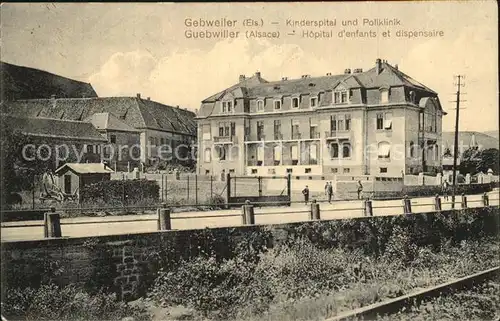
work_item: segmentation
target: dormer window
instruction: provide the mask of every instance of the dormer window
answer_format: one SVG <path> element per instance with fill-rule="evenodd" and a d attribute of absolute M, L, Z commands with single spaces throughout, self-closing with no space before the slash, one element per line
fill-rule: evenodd
<path fill-rule="evenodd" d="M 314 108 L 318 106 L 318 97 L 316 96 L 314 96 L 310 98 L 310 104 L 311 108 Z"/>
<path fill-rule="evenodd" d="M 230 113 L 234 112 L 234 102 L 232 101 L 223 101 L 222 104 L 222 112 L 225 113 Z"/>
<path fill-rule="evenodd" d="M 348 101 L 348 92 L 347 90 L 343 88 L 340 88 L 334 91 L 334 104 L 338 104 L 347 103 Z"/>
<path fill-rule="evenodd" d="M 262 100 L 258 100 L 257 103 L 257 111 L 264 111 L 264 101 Z"/>
<path fill-rule="evenodd" d="M 387 88 L 382 88 L 380 89 L 381 97 L 380 103 L 388 103 L 389 101 L 389 89 Z"/>
<path fill-rule="evenodd" d="M 282 104 L 281 100 L 275 100 L 274 103 L 274 110 L 281 110 L 281 102 Z"/>
<path fill-rule="evenodd" d="M 292 100 L 292 108 L 299 108 L 299 98 L 297 97 L 293 97 Z"/>

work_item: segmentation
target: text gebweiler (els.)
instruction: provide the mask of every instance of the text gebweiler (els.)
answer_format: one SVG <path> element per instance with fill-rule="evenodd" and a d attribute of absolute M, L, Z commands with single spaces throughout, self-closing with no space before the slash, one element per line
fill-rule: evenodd
<path fill-rule="evenodd" d="M 189 28 L 184 31 L 185 38 L 201 39 L 218 38 L 236 38 L 240 36 L 240 31 L 233 30 L 238 27 L 238 19 L 218 18 L 220 19 L 184 18 L 184 26 Z M 248 38 L 256 37 L 260 38 L 264 37 L 271 38 L 279 38 L 279 31 L 248 30 L 243 34 Z M 263 19 L 243 19 L 240 23 L 242 27 L 252 28 L 258 28 L 263 27 L 264 23 Z"/>

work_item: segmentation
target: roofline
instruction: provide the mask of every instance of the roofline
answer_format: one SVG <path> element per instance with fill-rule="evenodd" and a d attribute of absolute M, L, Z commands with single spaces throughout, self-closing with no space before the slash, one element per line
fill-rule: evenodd
<path fill-rule="evenodd" d="M 26 132 L 21 132 L 21 134 L 28 136 L 44 138 L 54 138 L 68 140 L 86 141 L 107 142 L 107 139 L 103 138 L 95 138 L 76 136 L 68 136 L 60 135 L 42 134 L 38 134 Z"/>
<path fill-rule="evenodd" d="M 191 136 L 198 136 L 195 134 L 193 134 L 182 132 L 167 130 L 166 130 L 150 127 L 135 127 L 138 129 L 146 129 L 160 131 L 169 133 L 178 134 L 186 135 Z M 142 130 L 141 131 L 142 133 Z"/>

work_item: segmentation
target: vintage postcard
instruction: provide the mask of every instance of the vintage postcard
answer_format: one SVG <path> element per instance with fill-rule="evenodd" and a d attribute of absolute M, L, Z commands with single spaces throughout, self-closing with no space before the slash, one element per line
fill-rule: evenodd
<path fill-rule="evenodd" d="M 238 3 L 2 3 L 1 8 L 1 107 L 1 295 L 2 320 L 397 320 L 497 320 L 500 316 L 498 281 L 500 244 L 498 240 L 499 188 L 498 5 L 493 1 L 400 1 L 346 2 Z"/>

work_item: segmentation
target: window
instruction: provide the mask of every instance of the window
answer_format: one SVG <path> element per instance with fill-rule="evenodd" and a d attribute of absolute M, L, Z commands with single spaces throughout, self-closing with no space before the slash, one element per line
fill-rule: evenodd
<path fill-rule="evenodd" d="M 229 172 L 230 173 L 234 173 L 236 171 L 234 169 L 230 169 Z"/>
<path fill-rule="evenodd" d="M 165 143 L 165 139 L 164 138 L 160 138 L 160 145 L 164 145 Z"/>
<path fill-rule="evenodd" d="M 300 139 L 300 136 L 299 125 L 298 121 L 296 121 L 292 120 L 292 126 L 291 130 L 292 134 L 292 139 Z"/>
<path fill-rule="evenodd" d="M 264 138 L 264 125 L 263 121 L 257 121 L 257 140 L 263 140 Z"/>
<path fill-rule="evenodd" d="M 319 127 L 315 124 L 311 124 L 310 127 L 310 138 L 312 139 L 316 138 L 320 138 L 319 132 L 317 128 Z"/>
<path fill-rule="evenodd" d="M 116 142 L 116 135 L 110 135 L 110 142 L 113 144 L 117 143 Z"/>
<path fill-rule="evenodd" d="M 338 173 L 338 168 L 331 168 L 331 172 L 335 174 Z"/>
<path fill-rule="evenodd" d="M 378 145 L 378 158 L 390 158 L 390 143 L 388 142 L 380 142 Z"/>
<path fill-rule="evenodd" d="M 257 169 L 252 169 L 251 172 L 251 174 L 257 174 Z"/>
<path fill-rule="evenodd" d="M 351 129 L 351 118 L 350 114 L 346 114 L 345 117 L 345 130 L 348 131 Z"/>
<path fill-rule="evenodd" d="M 384 103 L 388 103 L 389 101 L 389 90 L 387 89 L 382 89 L 381 92 L 381 101 L 379 102 Z"/>
<path fill-rule="evenodd" d="M 338 89 L 340 90 L 336 90 L 333 95 L 334 104 L 347 103 L 348 101 L 348 94 L 347 90 L 343 89 Z"/>
<path fill-rule="evenodd" d="M 257 149 L 257 160 L 259 161 L 263 161 L 264 159 L 264 146 L 258 146 Z"/>
<path fill-rule="evenodd" d="M 293 171 L 293 169 L 291 168 L 287 168 L 286 171 L 288 173 L 292 173 Z"/>
<path fill-rule="evenodd" d="M 231 136 L 235 136 L 235 122 L 231 122 L 230 125 L 230 134 Z"/>
<path fill-rule="evenodd" d="M 290 152 L 293 166 L 294 165 L 296 165 L 298 161 L 298 146 L 296 145 L 294 145 L 290 147 Z"/>
<path fill-rule="evenodd" d="M 344 168 L 343 171 L 344 174 L 349 173 L 350 173 L 350 168 Z"/>
<path fill-rule="evenodd" d="M 274 164 L 275 166 L 280 165 L 281 159 L 281 145 L 280 147 L 279 145 L 274 147 L 273 154 Z"/>
<path fill-rule="evenodd" d="M 384 125 L 384 129 L 389 130 L 393 129 L 392 128 L 392 113 L 386 113 L 385 116 Z"/>
<path fill-rule="evenodd" d="M 339 115 L 337 122 L 337 130 L 342 131 L 346 130 L 345 129 L 344 122 L 344 117 L 343 115 Z"/>
<path fill-rule="evenodd" d="M 299 99 L 298 97 L 294 97 L 293 99 L 292 97 L 292 108 L 299 108 Z"/>
<path fill-rule="evenodd" d="M 342 157 L 345 158 L 349 158 L 351 155 L 351 145 L 348 143 L 344 143 L 343 146 L 342 153 Z"/>
<path fill-rule="evenodd" d="M 207 162 L 211 162 L 211 150 L 210 148 L 206 148 L 204 152 L 204 161 Z"/>
<path fill-rule="evenodd" d="M 93 153 L 93 145 L 87 145 L 86 148 L 87 146 L 86 150 L 87 148 L 87 153 Z"/>
<path fill-rule="evenodd" d="M 210 170 L 205 170 L 205 175 L 209 175 L 210 174 Z"/>
<path fill-rule="evenodd" d="M 231 101 L 225 101 L 223 102 L 222 103 L 222 112 L 225 113 L 230 113 L 234 111 L 233 106 L 233 102 Z"/>
<path fill-rule="evenodd" d="M 317 164 L 318 152 L 317 145 L 315 144 L 311 144 L 309 147 L 310 160 L 311 164 Z"/>
<path fill-rule="evenodd" d="M 274 109 L 276 110 L 280 110 L 281 108 L 281 100 L 275 100 L 274 103 Z"/>
<path fill-rule="evenodd" d="M 314 108 L 315 107 L 317 107 L 318 103 L 318 97 L 311 97 L 310 102 L 310 106 Z"/>
<path fill-rule="evenodd" d="M 226 160 L 226 154 L 225 147 L 223 146 L 217 146 L 215 147 L 219 160 Z"/>
<path fill-rule="evenodd" d="M 376 129 L 379 130 L 383 129 L 383 125 L 384 119 L 383 113 L 377 113 L 376 118 L 377 116 L 376 121 Z"/>
<path fill-rule="evenodd" d="M 311 173 L 311 168 L 305 168 L 305 173 Z"/>
<path fill-rule="evenodd" d="M 330 154 L 331 158 L 338 158 L 339 156 L 339 147 L 338 143 L 332 143 L 330 146 Z"/>
<path fill-rule="evenodd" d="M 385 168 L 380 168 L 380 173 L 387 173 L 387 167 L 383 167 Z"/>
<path fill-rule="evenodd" d="M 279 120 L 274 120 L 274 138 L 275 140 L 279 140 L 282 139 L 281 130 L 281 121 Z"/>
<path fill-rule="evenodd" d="M 268 174 L 272 175 L 276 174 L 276 170 L 272 168 L 271 168 L 269 169 L 268 170 Z"/>
<path fill-rule="evenodd" d="M 337 124 L 336 117 L 337 116 L 333 115 L 331 117 L 331 132 L 335 132 L 337 129 Z"/>
<path fill-rule="evenodd" d="M 414 147 L 415 149 L 414 143 L 412 140 L 410 143 L 410 156 L 411 158 L 415 157 L 415 152 Z"/>
<path fill-rule="evenodd" d="M 264 111 L 264 101 L 262 100 L 258 100 L 257 103 L 257 111 Z"/>
<path fill-rule="evenodd" d="M 347 91 L 342 91 L 341 94 L 341 103 L 346 103 L 347 101 Z"/>

